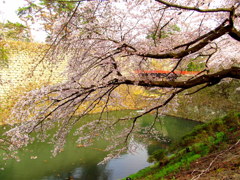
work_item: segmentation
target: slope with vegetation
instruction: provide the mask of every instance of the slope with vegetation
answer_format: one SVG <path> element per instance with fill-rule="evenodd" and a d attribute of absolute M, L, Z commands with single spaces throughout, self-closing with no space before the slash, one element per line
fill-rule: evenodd
<path fill-rule="evenodd" d="M 231 113 L 226 116 L 198 126 L 190 133 L 183 137 L 179 143 L 172 146 L 167 150 L 158 150 L 148 159 L 157 163 L 152 166 L 148 167 L 129 177 L 132 179 L 143 179 L 145 180 L 164 179 L 222 179 L 226 178 L 239 179 L 240 170 L 239 166 L 240 162 L 240 113 Z"/>
<path fill-rule="evenodd" d="M 207 122 L 218 117 L 225 116 L 230 111 L 240 111 L 240 95 L 239 97 L 240 89 L 239 90 L 240 83 L 238 80 L 226 80 L 214 86 L 209 87 L 202 90 L 196 93 L 189 95 L 182 95 L 178 96 L 178 100 L 179 104 L 175 111 L 171 110 L 167 113 L 171 115 L 203 122 Z M 194 89 L 187 92 L 186 94 L 194 92 Z"/>

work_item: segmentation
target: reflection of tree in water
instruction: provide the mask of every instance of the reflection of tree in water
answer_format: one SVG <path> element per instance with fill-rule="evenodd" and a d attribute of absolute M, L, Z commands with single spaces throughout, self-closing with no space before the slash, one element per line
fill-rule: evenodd
<path fill-rule="evenodd" d="M 80 179 L 95 180 L 107 180 L 110 175 L 111 172 L 105 171 L 106 165 L 107 164 L 103 165 L 89 164 L 82 167 L 83 168 L 83 172 L 81 177 L 80 178 Z"/>
<path fill-rule="evenodd" d="M 165 144 L 164 142 L 158 143 L 160 142 L 156 143 L 158 142 L 151 144 L 147 146 L 147 151 L 148 155 L 152 155 L 156 150 L 165 149 L 170 145 L 170 142 L 166 142 Z"/>
<path fill-rule="evenodd" d="M 162 116 L 164 117 L 160 117 L 160 121 L 155 124 L 154 128 L 158 130 L 159 133 L 160 131 L 167 141 L 157 142 L 153 142 L 147 146 L 148 155 L 150 155 L 156 150 L 162 149 L 166 149 L 171 143 L 174 143 L 180 140 L 181 138 L 182 137 L 192 130 L 194 127 L 195 126 L 199 124 L 199 122 L 192 121 L 180 118 L 173 117 L 169 116 Z"/>
<path fill-rule="evenodd" d="M 63 173 L 59 176 L 55 176 L 54 178 L 50 178 L 50 179 L 57 180 L 63 179 L 70 180 L 107 180 L 111 175 L 111 171 L 106 171 L 106 164 L 104 165 L 98 165 L 95 163 L 87 163 L 89 164 L 82 165 L 78 168 L 75 168 L 73 171 L 69 172 L 65 172 Z"/>
<path fill-rule="evenodd" d="M 171 141 L 165 132 L 166 131 L 164 126 L 166 126 L 161 121 L 157 120 L 155 123 L 154 128 L 153 126 L 152 130 L 156 129 L 157 130 L 157 134 L 155 133 L 151 134 L 153 133 L 147 135 L 147 138 L 137 138 L 136 136 L 135 141 L 147 145 L 146 147 L 148 155 L 152 155 L 153 152 L 159 149 L 165 149 L 170 145 Z M 151 127 L 152 124 L 154 120 L 154 116 L 150 115 L 148 115 L 144 117 L 146 118 L 142 118 L 142 120 L 140 123 L 141 128 L 147 127 Z M 143 133 L 141 130 L 140 134 Z"/>
<path fill-rule="evenodd" d="M 166 132 L 166 135 L 174 142 L 176 142 L 180 140 L 181 138 L 182 137 L 191 131 L 196 125 L 200 124 L 199 122 L 188 120 L 185 119 L 168 116 L 161 118 L 161 123 L 164 128 Z"/>

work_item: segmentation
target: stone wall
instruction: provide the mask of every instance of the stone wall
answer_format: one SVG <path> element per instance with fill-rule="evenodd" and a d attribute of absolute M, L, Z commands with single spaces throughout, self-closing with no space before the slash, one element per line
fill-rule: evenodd
<path fill-rule="evenodd" d="M 10 42 L 5 42 L 4 46 L 9 52 L 8 57 L 8 61 L 7 66 L 0 66 L 0 125 L 4 123 L 6 119 L 8 119 L 11 114 L 11 110 L 15 103 L 22 94 L 28 91 L 39 88 L 44 85 L 48 85 L 63 82 L 66 78 L 61 74 L 66 68 L 66 62 L 60 62 L 55 65 L 42 59 L 43 55 L 48 47 L 48 45 L 41 44 L 35 43 L 21 42 L 14 41 Z"/>
<path fill-rule="evenodd" d="M 43 44 L 24 42 L 13 41 L 11 42 L 7 42 L 7 47 L 9 51 L 7 67 L 0 67 L 0 100 L 4 97 L 9 97 L 13 91 L 17 90 L 21 91 L 20 94 L 25 90 L 30 90 L 41 85 L 48 84 L 53 84 L 61 82 L 65 79 L 62 74 L 63 71 L 66 66 L 66 62 L 62 62 L 57 66 L 51 65 L 45 61 L 41 61 L 44 53 L 45 53 L 48 46 Z"/>

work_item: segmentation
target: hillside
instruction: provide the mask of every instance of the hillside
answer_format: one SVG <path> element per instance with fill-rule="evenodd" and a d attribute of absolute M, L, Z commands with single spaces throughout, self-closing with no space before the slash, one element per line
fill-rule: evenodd
<path fill-rule="evenodd" d="M 240 119 L 240 113 L 232 113 L 220 119 L 219 118 L 205 124 L 198 126 L 190 133 L 182 138 L 182 140 L 178 144 L 171 147 L 166 151 L 162 151 L 155 152 L 149 160 L 153 160 L 157 163 L 151 167 L 146 168 L 130 176 L 131 179 L 153 180 L 156 179 L 177 179 L 182 180 L 195 179 L 234 179 L 238 180 L 240 177 Z"/>

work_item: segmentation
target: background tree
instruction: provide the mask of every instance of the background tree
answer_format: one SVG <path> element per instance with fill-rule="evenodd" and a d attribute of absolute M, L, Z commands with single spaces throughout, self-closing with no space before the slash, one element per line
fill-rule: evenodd
<path fill-rule="evenodd" d="M 67 3 L 67 1 L 62 1 L 42 0 L 38 1 L 32 0 L 24 0 L 26 1 L 26 5 L 24 7 L 20 7 L 17 11 L 17 13 L 19 17 L 26 25 L 31 30 L 31 26 L 36 22 L 37 22 L 43 25 L 43 29 L 45 30 L 48 35 L 48 41 L 50 41 L 52 36 L 53 35 L 55 30 L 54 29 L 55 24 L 58 24 L 64 18 L 65 18 L 69 17 L 75 6 L 75 2 Z"/>
<path fill-rule="evenodd" d="M 13 23 L 9 21 L 5 22 L 7 23 L 0 23 L 0 62 L 0 68 L 9 66 L 8 65 L 9 53 L 8 40 L 21 41 L 30 41 L 31 39 L 31 37 L 27 27 L 22 24 L 17 22 L 15 23 Z"/>
<path fill-rule="evenodd" d="M 175 97 L 187 90 L 189 94 L 195 93 L 203 88 L 215 85 L 225 78 L 231 78 L 240 79 L 239 55 L 240 51 L 239 45 L 240 35 L 239 13 L 240 5 L 238 1 L 224 1 L 220 3 L 216 1 L 164 1 L 160 0 L 150 1 L 133 0 L 128 2 L 124 1 L 92 1 L 88 2 L 78 1 L 44 1 L 46 6 L 54 6 L 60 3 L 67 5 L 73 3 L 73 8 L 62 17 L 58 16 L 59 20 L 55 22 L 51 30 L 54 41 L 41 61 L 47 60 L 54 64 L 67 58 L 68 64 L 66 74 L 68 80 L 60 85 L 50 86 L 29 92 L 15 106 L 12 117 L 8 122 L 23 122 L 6 133 L 11 137 L 11 149 L 20 148 L 33 140 L 30 135 L 33 131 L 40 132 L 38 137 L 43 140 L 47 139 L 47 130 L 57 126 L 58 130 L 51 140 L 55 144 L 54 155 L 62 149 L 67 135 L 77 122 L 81 121 L 84 116 L 97 108 L 101 109 L 99 119 L 86 124 L 74 133 L 79 136 L 78 143 L 89 145 L 90 140 L 97 134 L 104 134 L 107 128 L 111 129 L 119 123 L 131 120 L 131 126 L 127 126 L 122 132 L 120 136 L 114 136 L 113 142 L 127 142 L 139 128 L 136 121 L 142 116 L 155 111 L 157 120 L 158 115 L 167 112 L 168 108 L 177 108 L 177 102 Z M 121 118 L 115 121 L 104 118 L 101 114 L 105 111 L 122 97 L 118 90 L 122 85 L 147 87 L 160 89 L 162 94 L 151 99 L 151 103 L 147 104 L 142 113 L 125 118 Z M 148 70 L 152 60 L 169 62 L 169 74 L 157 78 L 139 76 L 136 70 Z M 191 77 L 181 76 L 177 71 L 186 70 L 196 62 L 202 64 L 199 73 Z M 151 133 L 151 126 L 144 130 Z M 84 132 L 84 127 L 92 130 Z M 74 117 L 76 113 L 78 118 Z"/>
<path fill-rule="evenodd" d="M 17 22 L 15 23 L 13 23 L 9 21 L 5 22 L 7 23 L 0 23 L 0 30 L 1 28 L 0 34 L 0 38 L 3 40 L 11 40 L 26 41 L 30 41 L 31 38 L 28 30 L 27 27 L 22 24 Z"/>

